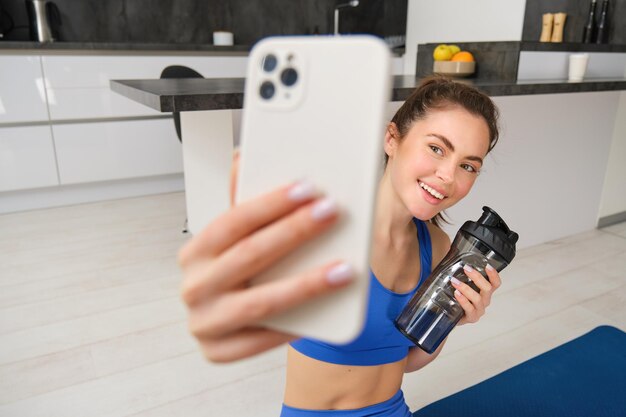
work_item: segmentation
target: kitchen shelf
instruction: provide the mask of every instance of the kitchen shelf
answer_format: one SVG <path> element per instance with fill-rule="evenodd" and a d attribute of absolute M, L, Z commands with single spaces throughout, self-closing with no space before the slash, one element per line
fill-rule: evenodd
<path fill-rule="evenodd" d="M 462 50 L 466 50 L 472 53 L 479 64 L 475 73 L 471 78 L 477 80 L 492 81 L 490 80 L 516 82 L 517 78 L 521 52 L 578 52 L 601 53 L 626 53 L 626 45 L 618 44 L 594 44 L 572 43 L 547 43 L 531 41 L 496 41 L 492 42 L 446 42 L 446 44 L 454 44 L 459 46 Z M 439 43 L 418 44 L 416 76 L 424 76 L 432 74 L 433 64 L 433 51 Z"/>
<path fill-rule="evenodd" d="M 620 44 L 597 44 L 575 43 L 558 43 L 544 42 L 520 41 L 520 51 L 535 51 L 558 52 L 626 52 L 626 45 Z"/>
<path fill-rule="evenodd" d="M 150 55 L 166 53 L 171 54 L 195 54 L 221 56 L 230 56 L 234 55 L 247 56 L 252 46 L 249 45 L 216 46 L 211 44 L 193 43 L 148 43 L 126 42 L 66 42 L 62 41 L 43 43 L 28 41 L 0 41 L 0 52 L 21 53 L 31 53 L 35 51 L 39 54 L 60 54 L 103 55 L 109 54 L 122 55 Z"/>
<path fill-rule="evenodd" d="M 247 56 L 253 45 L 216 46 L 211 44 L 195 43 L 150 43 L 128 42 L 70 42 L 60 41 L 44 43 L 29 41 L 0 41 L 0 53 L 8 51 L 12 54 L 36 53 L 42 55 L 67 54 L 96 55 L 158 55 L 162 54 L 173 55 L 177 54 L 192 55 L 227 56 Z M 399 46 L 391 49 L 393 56 L 398 57 L 403 56 L 405 52 L 405 46 Z"/>

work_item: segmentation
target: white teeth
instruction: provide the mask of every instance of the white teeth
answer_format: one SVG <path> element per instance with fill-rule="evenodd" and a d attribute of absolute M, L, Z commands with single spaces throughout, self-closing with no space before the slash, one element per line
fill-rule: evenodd
<path fill-rule="evenodd" d="M 444 197 L 444 195 L 438 192 L 429 186 L 421 182 L 418 182 L 419 186 L 430 193 L 432 195 L 438 199 L 442 200 Z"/>

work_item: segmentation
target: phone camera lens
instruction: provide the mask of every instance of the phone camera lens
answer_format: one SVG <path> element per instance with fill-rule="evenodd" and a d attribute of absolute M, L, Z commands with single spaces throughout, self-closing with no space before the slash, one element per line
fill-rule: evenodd
<path fill-rule="evenodd" d="M 298 74 L 296 70 L 292 68 L 287 68 L 282 71 L 281 76 L 281 80 L 284 85 L 289 87 L 294 85 L 297 81 L 298 77 Z"/>
<path fill-rule="evenodd" d="M 272 54 L 267 54 L 263 59 L 262 65 L 265 72 L 270 72 L 274 70 L 276 68 L 277 64 L 277 60 L 276 56 Z"/>
<path fill-rule="evenodd" d="M 269 81 L 266 81 L 261 84 L 259 92 L 261 97 L 266 100 L 270 99 L 274 96 L 275 92 L 275 87 L 273 83 Z"/>

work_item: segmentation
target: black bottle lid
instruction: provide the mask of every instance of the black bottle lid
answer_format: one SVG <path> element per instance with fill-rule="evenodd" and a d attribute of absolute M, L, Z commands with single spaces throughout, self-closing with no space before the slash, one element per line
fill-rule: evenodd
<path fill-rule="evenodd" d="M 500 216 L 491 208 L 484 206 L 482 216 L 476 221 L 466 221 L 460 230 L 473 236 L 481 241 L 505 260 L 507 264 L 511 262 L 515 256 L 516 252 L 516 243 L 519 237 L 517 233 L 511 230 Z"/>

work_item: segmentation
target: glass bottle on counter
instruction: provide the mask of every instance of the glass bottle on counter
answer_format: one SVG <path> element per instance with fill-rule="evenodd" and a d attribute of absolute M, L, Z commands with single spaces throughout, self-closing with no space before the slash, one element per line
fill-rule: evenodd
<path fill-rule="evenodd" d="M 596 33 L 596 24 L 595 13 L 597 0 L 591 0 L 591 2 L 587 21 L 584 27 L 583 34 L 582 43 L 590 43 L 594 42 Z"/>
<path fill-rule="evenodd" d="M 609 0 L 604 0 L 602 6 L 600 18 L 597 29 L 596 43 L 600 44 L 608 42 L 608 35 L 609 27 L 608 16 Z"/>

